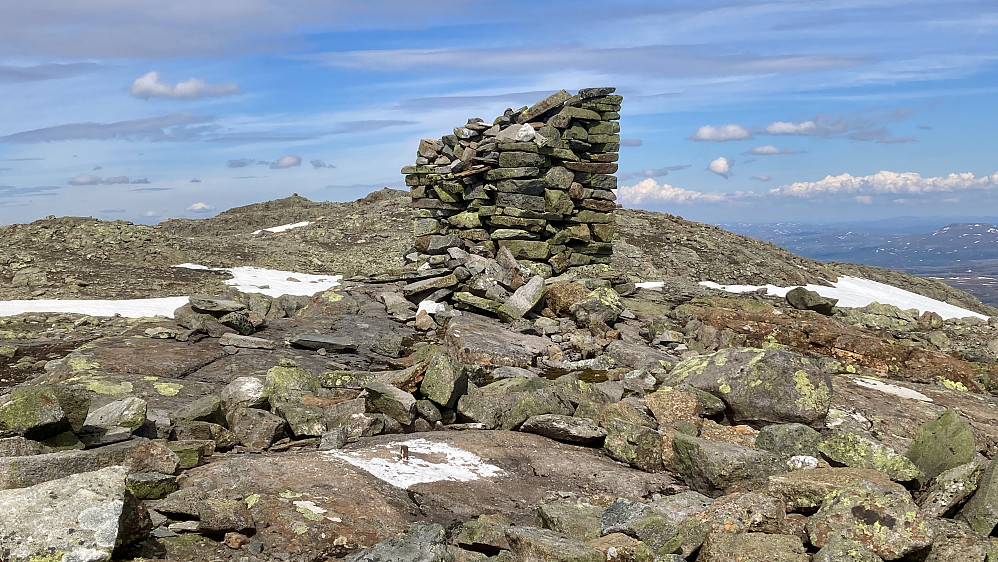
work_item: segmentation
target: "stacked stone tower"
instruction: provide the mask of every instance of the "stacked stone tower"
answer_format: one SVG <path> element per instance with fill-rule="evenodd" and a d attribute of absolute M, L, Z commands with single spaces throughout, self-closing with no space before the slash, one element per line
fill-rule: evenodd
<path fill-rule="evenodd" d="M 619 146 L 619 113 L 622 97 L 614 94 L 615 88 L 586 88 L 573 95 L 563 89 L 528 108 L 507 111 L 489 124 L 475 117 L 439 140 L 420 140 L 416 163 L 401 169 L 411 189 L 417 262 L 436 265 L 445 261 L 448 248 L 459 247 L 474 252 L 492 254 L 504 246 L 522 263 L 544 277 L 560 273 L 570 267 L 609 262 L 612 252 L 617 161 Z"/>

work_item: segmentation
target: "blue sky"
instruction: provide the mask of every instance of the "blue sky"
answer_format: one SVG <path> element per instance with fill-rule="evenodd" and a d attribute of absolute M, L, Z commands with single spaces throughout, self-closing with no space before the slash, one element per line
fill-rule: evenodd
<path fill-rule="evenodd" d="M 625 206 L 661 211 L 710 222 L 875 220 L 895 216 L 998 214 L 998 163 L 994 138 L 998 123 L 998 4 L 992 1 L 892 1 L 888 0 L 543 2 L 495 1 L 174 0 L 166 3 L 111 0 L 34 0 L 4 6 L 0 37 L 0 223 L 25 222 L 49 215 L 80 215 L 153 223 L 168 217 L 204 217 L 234 206 L 299 194 L 314 200 L 350 201 L 384 186 L 401 187 L 400 167 L 413 162 L 419 138 L 438 138 L 473 116 L 491 120 L 506 108 L 528 105 L 556 90 L 612 85 L 624 96 L 618 197 Z"/>

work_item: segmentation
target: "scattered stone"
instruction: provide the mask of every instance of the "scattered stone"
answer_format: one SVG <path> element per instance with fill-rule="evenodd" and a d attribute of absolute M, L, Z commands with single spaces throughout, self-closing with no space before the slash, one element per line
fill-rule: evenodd
<path fill-rule="evenodd" d="M 850 432 L 837 432 L 823 440 L 818 446 L 819 451 L 829 462 L 837 465 L 858 468 L 867 468 L 881 471 L 893 480 L 901 482 L 915 480 L 921 476 L 920 470 L 906 457 L 897 453 L 892 449 L 868 437 Z"/>
<path fill-rule="evenodd" d="M 412 525 L 404 532 L 380 542 L 369 548 L 346 557 L 346 562 L 394 562 L 402 560 L 417 562 L 451 562 L 455 558 L 446 550 L 446 531 L 441 525 L 433 523 L 426 523 L 420 522 Z"/>
<path fill-rule="evenodd" d="M 520 431 L 542 435 L 549 438 L 564 442 L 586 444 L 597 444 L 607 436 L 607 430 L 600 427 L 593 421 L 585 418 L 554 414 L 543 414 L 529 417 L 520 427 Z"/>
<path fill-rule="evenodd" d="M 956 518 L 969 524 L 972 529 L 983 535 L 991 535 L 998 524 L 998 462 L 992 460 L 981 476 L 978 485 L 977 490 L 964 507 L 957 513 Z"/>
<path fill-rule="evenodd" d="M 765 483 L 768 476 L 786 471 L 786 467 L 777 456 L 767 451 L 721 442 L 709 441 L 678 433 L 673 439 L 673 447 L 675 454 L 674 462 L 678 471 L 691 488 L 706 495 L 717 495 L 721 492 L 739 487 L 753 487 Z"/>
<path fill-rule="evenodd" d="M 833 315 L 838 299 L 833 298 L 823 297 L 814 291 L 811 291 L 803 287 L 798 287 L 789 291 L 785 297 L 788 303 L 795 308 L 801 310 L 811 310 L 827 316 Z"/>
<path fill-rule="evenodd" d="M 922 473 L 922 479 L 927 481 L 948 470 L 972 461 L 977 453 L 971 426 L 955 411 L 948 408 L 940 417 L 920 426 L 908 450 L 906 455 Z"/>

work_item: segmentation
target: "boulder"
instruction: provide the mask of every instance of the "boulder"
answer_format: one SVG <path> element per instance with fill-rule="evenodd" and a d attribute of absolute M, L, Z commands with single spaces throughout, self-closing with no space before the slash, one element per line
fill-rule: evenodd
<path fill-rule="evenodd" d="M 461 395 L 467 394 L 468 382 L 467 374 L 447 356 L 443 354 L 436 354 L 429 361 L 419 388 L 421 394 L 429 400 L 445 408 L 453 409 Z"/>
<path fill-rule="evenodd" d="M 922 478 L 927 481 L 946 471 L 974 460 L 976 449 L 973 433 L 970 425 L 954 410 L 948 408 L 940 417 L 920 426 L 908 450 L 906 455 L 922 473 Z"/>
<path fill-rule="evenodd" d="M 586 503 L 578 502 L 563 501 L 559 502 L 546 503 L 537 507 L 537 523 L 543 528 L 571 536 L 582 541 L 590 541 L 597 538 L 601 535 L 601 519 L 604 508 Z"/>
<path fill-rule="evenodd" d="M 830 404 L 832 388 L 828 374 L 812 361 L 800 354 L 784 350 L 767 350 L 748 348 L 730 348 L 705 356 L 690 358 L 676 365 L 667 378 L 673 386 L 684 383 L 709 392 L 724 401 L 734 422 L 755 425 L 767 425 L 773 423 L 800 423 L 814 427 L 822 427 Z"/>
<path fill-rule="evenodd" d="M 726 443 L 706 440 L 678 433 L 673 439 L 674 461 L 677 470 L 690 487 L 699 492 L 708 495 L 718 495 L 723 491 L 732 490 L 736 488 L 751 488 L 763 484 L 769 476 L 786 471 L 786 467 L 779 457 L 767 451 Z"/>
<path fill-rule="evenodd" d="M 787 535 L 758 533 L 735 534 L 725 533 L 716 533 L 709 536 L 697 558 L 697 562 L 727 562 L 735 560 L 739 562 L 810 562 L 811 558 L 799 537 Z"/>
<path fill-rule="evenodd" d="M 0 396 L 0 437 L 7 437 L 19 435 L 34 439 L 43 438 L 55 435 L 70 428 L 65 413 L 61 407 L 55 391 L 49 387 L 14 387 L 8 396 Z"/>
<path fill-rule="evenodd" d="M 398 561 L 415 562 L 451 562 L 455 560 L 453 555 L 449 553 L 446 547 L 446 530 L 439 524 L 419 522 L 412 525 L 404 532 L 378 543 L 371 547 L 346 558 L 346 562 L 394 562 Z"/>
<path fill-rule="evenodd" d="M 761 428 L 755 440 L 755 446 L 769 451 L 784 457 L 790 457 L 802 455 L 817 457 L 818 453 L 818 445 L 821 440 L 820 434 L 810 427 L 802 424 L 774 424 Z"/>
<path fill-rule="evenodd" d="M 828 541 L 813 557 L 813 562 L 882 562 L 883 559 L 872 552 L 861 544 L 855 541 L 836 536 L 832 536 Z"/>
<path fill-rule="evenodd" d="M 991 535 L 998 524 L 998 462 L 992 460 L 980 479 L 977 490 L 964 507 L 957 513 L 956 518 L 967 523 L 976 531 L 984 535 Z"/>
<path fill-rule="evenodd" d="M 520 431 L 541 435 L 556 440 L 570 443 L 595 444 L 603 440 L 607 435 L 607 431 L 599 426 L 593 421 L 589 419 L 557 414 L 540 414 L 528 418 L 520 427 Z"/>
<path fill-rule="evenodd" d="M 601 422 L 607 433 L 604 443 L 603 449 L 610 457 L 642 470 L 650 472 L 654 472 L 663 470 L 661 436 L 656 430 L 618 418 L 611 418 Z"/>
<path fill-rule="evenodd" d="M 892 481 L 884 474 L 876 470 L 849 468 L 816 468 L 769 476 L 767 487 L 768 494 L 781 498 L 787 503 L 787 512 L 812 510 L 821 506 L 827 497 L 839 489 L 849 487 L 861 487 L 876 492 L 902 492 L 906 489 Z"/>
<path fill-rule="evenodd" d="M 625 308 L 619 296 L 611 287 L 601 287 L 591 291 L 588 295 L 571 306 L 570 310 L 579 326 L 584 327 L 604 328 L 614 324 Z"/>
<path fill-rule="evenodd" d="M 507 539 L 510 545 L 510 551 L 515 560 L 542 560 L 580 562 L 605 562 L 604 553 L 574 538 L 550 530 L 527 527 L 511 527 L 507 532 Z"/>
<path fill-rule="evenodd" d="M 368 394 L 368 402 L 373 411 L 382 412 L 403 425 L 410 425 L 415 418 L 416 408 L 416 400 L 413 395 L 392 385 L 374 381 L 365 384 Z"/>
<path fill-rule="evenodd" d="M 788 303 L 795 308 L 801 310 L 811 310 L 827 316 L 831 316 L 839 299 L 824 297 L 814 291 L 811 291 L 803 287 L 798 287 L 789 291 L 785 297 Z"/>
<path fill-rule="evenodd" d="M 24 562 L 40 560 L 110 560 L 112 552 L 117 546 L 146 538 L 152 526 L 147 512 L 127 490 L 126 471 L 123 467 L 109 467 L 97 471 L 78 474 L 22 489 L 0 491 L 0 551 L 9 562 Z"/>
<path fill-rule="evenodd" d="M 885 560 L 894 560 L 932 544 L 932 531 L 907 491 L 897 489 L 880 491 L 854 486 L 836 490 L 827 496 L 818 511 L 808 519 L 807 531 L 813 545 L 819 548 L 823 547 L 834 537 L 848 539 L 859 543 Z"/>
<path fill-rule="evenodd" d="M 532 366 L 536 358 L 546 353 L 550 339 L 518 333 L 507 330 L 498 322 L 470 315 L 463 315 L 452 319 L 448 324 L 445 339 L 450 356 L 460 363 L 479 365 L 486 369 L 504 366 L 510 366 L 523 368 Z"/>
<path fill-rule="evenodd" d="M 976 492 L 982 474 L 987 467 L 987 462 L 975 459 L 971 462 L 951 469 L 935 477 L 919 494 L 916 500 L 924 514 L 931 518 L 948 516 Z"/>
<path fill-rule="evenodd" d="M 897 453 L 889 447 L 869 437 L 851 432 L 837 432 L 819 443 L 818 448 L 822 455 L 831 463 L 837 465 L 878 470 L 884 473 L 893 480 L 901 482 L 914 480 L 920 477 L 921 473 L 918 468 L 906 457 Z"/>
<path fill-rule="evenodd" d="M 131 397 L 112 402 L 90 412 L 84 424 L 84 431 L 91 433 L 102 431 L 109 431 L 116 428 L 124 428 L 133 431 L 141 427 L 146 422 L 147 405 L 146 401 L 135 397 Z"/>

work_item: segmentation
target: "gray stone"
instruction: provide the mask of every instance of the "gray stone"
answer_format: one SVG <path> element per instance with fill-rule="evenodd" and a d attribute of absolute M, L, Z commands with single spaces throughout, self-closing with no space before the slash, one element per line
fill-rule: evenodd
<path fill-rule="evenodd" d="M 146 473 L 136 473 L 127 475 L 127 488 L 137 499 L 159 499 L 163 498 L 177 490 L 177 482 L 176 477 L 171 474 L 167 474 L 152 472 Z"/>
<path fill-rule="evenodd" d="M 975 532 L 962 522 L 946 519 L 930 520 L 928 523 L 932 530 L 933 541 L 924 559 L 920 558 L 921 562 L 985 562 L 989 555 L 989 540 Z"/>
<path fill-rule="evenodd" d="M 314 395 L 320 387 L 320 382 L 318 377 L 292 363 L 283 363 L 269 369 L 266 375 L 264 383 L 264 392 L 268 397 L 271 403 L 300 400 L 304 395 Z"/>
<path fill-rule="evenodd" d="M 244 501 L 210 496 L 197 502 L 196 507 L 199 521 L 198 526 L 198 531 L 207 534 L 222 534 L 227 532 L 252 533 L 255 529 L 255 524 L 252 516 Z"/>
<path fill-rule="evenodd" d="M 99 430 L 109 430 L 119 427 L 126 428 L 133 431 L 141 427 L 146 420 L 147 402 L 138 397 L 129 397 L 122 400 L 111 402 L 100 408 L 91 411 L 87 417 L 84 426 L 84 432 L 93 432 Z"/>
<path fill-rule="evenodd" d="M 940 417 L 919 427 L 906 455 L 922 473 L 922 478 L 927 481 L 946 471 L 974 460 L 976 448 L 971 426 L 954 410 L 948 408 Z"/>
<path fill-rule="evenodd" d="M 348 434 L 345 427 L 337 427 L 324 432 L 321 436 L 321 440 L 319 446 L 320 451 L 339 449 L 343 447 L 348 441 Z"/>
<path fill-rule="evenodd" d="M 829 540 L 813 557 L 813 562 L 882 562 L 882 559 L 861 544 L 855 541 L 836 536 L 832 536 Z"/>
<path fill-rule="evenodd" d="M 930 545 L 932 541 L 932 531 L 906 490 L 874 491 L 859 487 L 847 487 L 835 491 L 828 495 L 817 512 L 808 519 L 807 531 L 813 545 L 821 549 L 834 537 L 856 541 L 885 560 L 893 560 Z"/>
<path fill-rule="evenodd" d="M 0 551 L 9 562 L 23 562 L 43 560 L 109 560 L 116 546 L 145 539 L 151 529 L 151 523 L 147 512 L 126 489 L 126 470 L 122 467 L 109 467 L 97 471 L 71 476 L 20 490 L 0 491 Z"/>
<path fill-rule="evenodd" d="M 554 166 L 549 169 L 544 176 L 544 180 L 549 187 L 567 191 L 574 180 L 574 173 L 566 168 L 559 166 Z"/>
<path fill-rule="evenodd" d="M 523 152 L 505 151 L 500 153 L 499 160 L 499 166 L 503 168 L 532 167 L 539 167 L 544 166 L 547 162 L 547 158 L 540 154 L 529 152 Z"/>
<path fill-rule="evenodd" d="M 517 123 L 526 123 L 534 119 L 551 110 L 561 106 L 573 96 L 563 89 L 538 102 L 520 114 L 517 118 Z"/>
<path fill-rule="evenodd" d="M 488 170 L 485 174 L 485 180 L 490 181 L 524 178 L 536 178 L 540 176 L 540 169 L 536 167 L 519 167 L 517 168 L 499 168 Z"/>
<path fill-rule="evenodd" d="M 537 508 L 537 519 L 540 527 L 570 536 L 582 541 L 588 542 L 601 536 L 601 519 L 604 508 L 586 503 L 578 502 L 562 501 L 542 504 Z"/>
<path fill-rule="evenodd" d="M 498 313 L 501 318 L 509 322 L 521 318 L 528 312 L 538 305 L 545 292 L 544 278 L 540 276 L 534 276 L 515 291 L 499 309 Z"/>
<path fill-rule="evenodd" d="M 785 297 L 788 303 L 795 308 L 801 310 L 811 310 L 830 317 L 834 312 L 838 299 L 833 298 L 823 297 L 815 291 L 811 291 L 803 287 L 798 287 L 789 291 Z"/>
<path fill-rule="evenodd" d="M 554 414 L 543 414 L 529 417 L 520 427 L 520 431 L 542 435 L 551 439 L 570 443 L 593 444 L 600 442 L 606 437 L 607 431 L 597 425 L 594 421 L 584 418 Z"/>
<path fill-rule="evenodd" d="M 514 560 L 520 560 L 588 562 L 605 562 L 606 558 L 603 553 L 579 540 L 551 530 L 526 527 L 510 527 L 506 534 Z"/>
<path fill-rule="evenodd" d="M 653 429 L 618 418 L 611 418 L 601 422 L 607 433 L 603 447 L 605 451 L 610 457 L 647 472 L 655 472 L 663 470 L 661 435 Z"/>
<path fill-rule="evenodd" d="M 222 403 L 220 397 L 213 395 L 209 395 L 197 399 L 182 405 L 177 409 L 170 413 L 171 420 L 174 424 L 179 421 L 199 421 L 215 423 L 224 423 L 224 416 L 222 413 Z"/>
<path fill-rule="evenodd" d="M 409 425 L 414 421 L 416 408 L 415 399 L 411 394 L 391 385 L 373 381 L 366 384 L 365 388 L 369 394 L 367 400 L 371 407 L 376 411 L 383 413 L 404 425 Z"/>
<path fill-rule="evenodd" d="M 268 397 L 265 392 L 264 381 L 257 377 L 239 377 L 232 380 L 220 393 L 220 397 L 223 408 L 227 411 L 240 407 L 259 407 L 266 404 Z"/>
<path fill-rule="evenodd" d="M 513 193 L 519 193 L 525 195 L 535 196 L 542 195 L 548 186 L 547 182 L 544 179 L 535 178 L 531 179 L 513 179 L 500 181 L 496 183 L 496 190 L 500 192 Z"/>
<path fill-rule="evenodd" d="M 815 430 L 808 426 L 801 424 L 773 424 L 761 428 L 756 437 L 755 446 L 785 457 L 804 455 L 818 457 L 818 445 L 821 440 L 821 435 Z"/>
<path fill-rule="evenodd" d="M 706 495 L 716 495 L 722 491 L 728 491 L 738 488 L 756 486 L 765 482 L 769 476 L 786 471 L 786 467 L 779 457 L 767 451 L 722 442 L 710 441 L 682 434 L 676 434 L 673 439 L 674 463 L 678 471 L 691 488 Z"/>
<path fill-rule="evenodd" d="M 238 332 L 242 335 L 247 336 L 255 332 L 256 327 L 248 314 L 241 312 L 230 312 L 218 318 L 219 323 Z"/>
<path fill-rule="evenodd" d="M 957 513 L 956 518 L 967 523 L 976 531 L 984 535 L 990 535 L 998 524 L 998 462 L 992 460 L 980 479 L 977 490 L 964 507 Z"/>
<path fill-rule="evenodd" d="M 258 349 L 273 350 L 276 346 L 274 342 L 265 338 L 253 337 L 247 335 L 233 334 L 223 334 L 219 341 L 219 345 L 226 346 L 230 346 L 247 349 Z"/>
<path fill-rule="evenodd" d="M 683 383 L 708 391 L 724 401 L 730 410 L 733 422 L 763 425 L 774 423 L 800 423 L 814 427 L 822 427 L 830 404 L 832 388 L 828 374 L 812 361 L 797 353 L 784 350 L 767 350 L 748 348 L 728 348 L 703 357 L 692 358 L 678 364 L 669 374 L 668 382 L 674 386 Z"/>
<path fill-rule="evenodd" d="M 42 444 L 35 441 L 29 440 L 21 436 L 13 436 L 15 437 L 0 438 L 0 457 L 11 457 L 33 455 L 42 454 Z"/>
<path fill-rule="evenodd" d="M 698 562 L 726 562 L 734 560 L 741 562 L 810 562 L 811 558 L 799 537 L 790 535 L 758 533 L 735 534 L 727 533 L 714 533 L 709 535 L 697 559 Z"/>
<path fill-rule="evenodd" d="M 439 524 L 424 522 L 413 523 L 405 532 L 380 542 L 369 548 L 346 557 L 346 562 L 453 562 L 456 558 L 446 549 L 446 530 Z"/>
<path fill-rule="evenodd" d="M 349 353 L 357 350 L 358 346 L 357 342 L 353 338 L 348 335 L 334 334 L 307 333 L 295 335 L 288 342 L 294 347 L 315 350 L 323 349 L 330 352 L 345 352 Z"/>
<path fill-rule="evenodd" d="M 971 462 L 951 469 L 936 476 L 919 495 L 916 499 L 925 515 L 930 518 L 950 516 L 954 510 L 960 506 L 976 492 L 982 475 L 988 464 L 980 459 Z"/>
<path fill-rule="evenodd" d="M 550 339 L 518 333 L 505 329 L 499 322 L 465 315 L 452 319 L 448 325 L 445 340 L 452 357 L 461 363 L 483 365 L 486 369 L 503 366 L 526 367 L 532 366 L 535 358 L 546 352 Z"/>
<path fill-rule="evenodd" d="M 439 289 L 444 288 L 450 288 L 455 286 L 459 283 L 457 279 L 452 273 L 448 275 L 419 280 L 408 284 L 403 287 L 403 294 L 407 297 L 413 297 Z"/>
<path fill-rule="evenodd" d="M 240 407 L 228 413 L 227 418 L 230 430 L 235 433 L 240 442 L 245 446 L 252 449 L 261 450 L 266 448 L 283 437 L 286 424 L 285 420 L 281 417 L 264 410 L 253 408 Z"/>
<path fill-rule="evenodd" d="M 459 397 L 467 393 L 468 383 L 467 375 L 462 369 L 456 368 L 449 356 L 442 354 L 436 354 L 429 361 L 419 389 L 423 396 L 441 406 L 452 409 L 456 406 Z"/>
<path fill-rule="evenodd" d="M 287 426 L 295 437 L 299 438 L 320 436 L 326 432 L 325 413 L 322 408 L 297 402 L 290 402 L 280 401 L 273 405 L 272 411 L 281 417 L 287 422 Z"/>
<path fill-rule="evenodd" d="M 195 312 L 212 314 L 219 316 L 232 312 L 241 311 L 247 308 L 245 304 L 232 300 L 220 299 L 205 295 L 194 295 L 189 297 L 189 301 L 191 306 Z"/>
<path fill-rule="evenodd" d="M 496 203 L 501 207 L 513 207 L 519 209 L 530 211 L 543 212 L 546 210 L 545 197 L 527 195 L 516 193 L 497 192 Z"/>
<path fill-rule="evenodd" d="M 822 455 L 832 463 L 857 468 L 866 468 L 881 471 L 893 480 L 901 482 L 914 480 L 920 477 L 921 473 L 917 467 L 906 457 L 897 453 L 889 447 L 869 437 L 851 432 L 836 432 L 819 443 L 818 448 Z"/>
<path fill-rule="evenodd" d="M 625 308 L 619 296 L 611 287 L 600 287 L 595 289 L 587 296 L 575 303 L 569 308 L 575 317 L 576 322 L 583 327 L 590 327 L 609 326 L 615 323 Z"/>
<path fill-rule="evenodd" d="M 20 435 L 30 438 L 44 438 L 60 433 L 69 427 L 65 413 L 59 404 L 57 394 L 49 387 L 14 387 L 3 403 L 4 396 L 0 398 L 0 437 Z"/>

